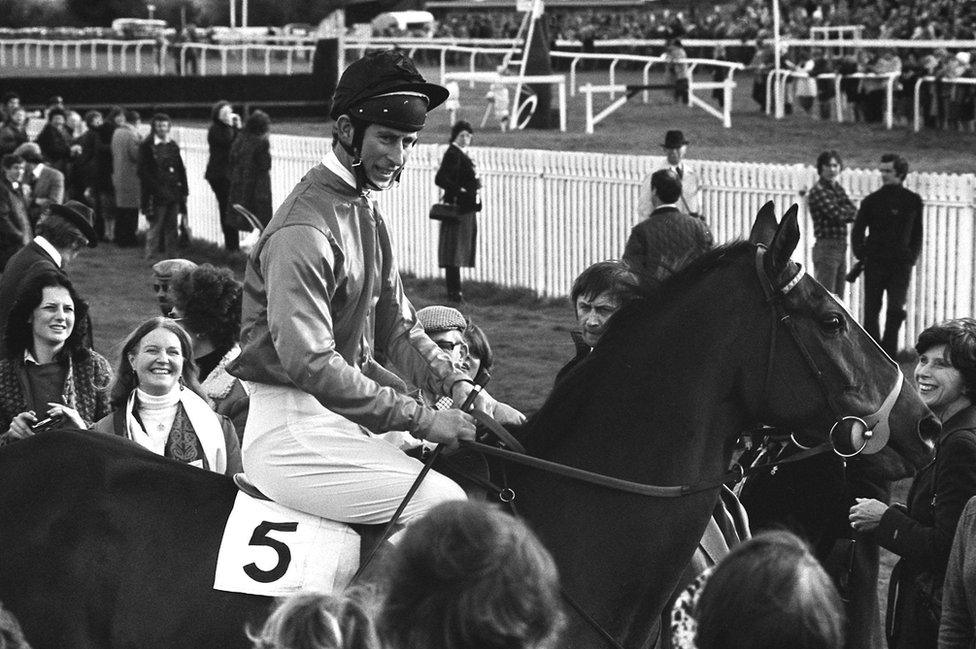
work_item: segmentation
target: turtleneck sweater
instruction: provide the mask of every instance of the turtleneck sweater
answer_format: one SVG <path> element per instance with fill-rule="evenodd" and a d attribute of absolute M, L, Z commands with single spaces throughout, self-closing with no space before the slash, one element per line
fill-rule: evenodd
<path fill-rule="evenodd" d="M 181 387 L 177 384 L 171 392 L 161 396 L 153 396 L 136 387 L 136 405 L 139 419 L 142 423 L 143 431 L 134 431 L 136 441 L 149 450 L 160 455 L 164 455 L 166 443 L 176 415 L 180 399 L 180 393 Z"/>

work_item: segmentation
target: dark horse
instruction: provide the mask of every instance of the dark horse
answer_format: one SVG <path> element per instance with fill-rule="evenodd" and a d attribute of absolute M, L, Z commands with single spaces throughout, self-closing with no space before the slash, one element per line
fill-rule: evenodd
<path fill-rule="evenodd" d="M 912 390 L 895 391 L 897 370 L 833 298 L 789 259 L 799 239 L 795 207 L 778 227 L 770 205 L 758 215 L 750 240 L 717 249 L 667 282 L 658 293 L 618 312 L 593 354 L 570 373 L 521 432 L 531 454 L 638 483 L 669 486 L 698 485 L 679 498 L 635 495 L 533 469 L 512 467 L 508 480 L 518 496 L 518 508 L 556 557 L 567 593 L 625 647 L 637 649 L 650 642 L 662 608 L 707 523 L 738 432 L 760 422 L 825 437 L 834 422 L 844 416 L 856 415 L 890 428 L 890 445 L 913 464 L 921 464 L 928 450 L 916 432 L 919 422 L 929 414 Z M 243 625 L 267 615 L 268 599 L 212 591 L 216 551 L 235 490 L 227 478 L 164 460 L 115 439 L 67 432 L 43 434 L 0 450 L 0 599 L 19 617 L 31 642 L 39 649 L 244 647 Z M 574 617 L 565 644 L 602 648 L 605 641 Z"/>

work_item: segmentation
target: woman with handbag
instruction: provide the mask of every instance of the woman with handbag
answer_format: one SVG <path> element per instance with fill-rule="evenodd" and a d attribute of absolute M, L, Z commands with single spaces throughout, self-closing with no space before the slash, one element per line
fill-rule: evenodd
<path fill-rule="evenodd" d="M 934 442 L 934 459 L 917 473 L 908 495 L 907 506 L 898 504 L 889 506 L 877 500 L 858 498 L 850 511 L 851 526 L 860 533 L 874 531 L 878 544 L 901 557 L 890 578 L 886 631 L 889 649 L 935 649 L 938 640 L 943 582 L 955 530 L 965 504 L 976 492 L 976 408 L 972 396 L 976 390 L 976 319 L 962 318 L 931 326 L 921 333 L 915 347 L 919 355 L 914 377 L 921 398 L 943 425 Z"/>
<path fill-rule="evenodd" d="M 445 191 L 441 202 L 456 205 L 458 216 L 441 220 L 438 249 L 438 263 L 445 271 L 446 286 L 449 299 L 457 303 L 463 302 L 460 274 L 460 267 L 474 267 L 477 227 L 476 213 L 482 209 L 479 192 L 481 185 L 472 160 L 465 151 L 470 144 L 473 136 L 473 127 L 466 121 L 460 120 L 452 127 L 450 144 L 445 152 L 434 182 Z"/>

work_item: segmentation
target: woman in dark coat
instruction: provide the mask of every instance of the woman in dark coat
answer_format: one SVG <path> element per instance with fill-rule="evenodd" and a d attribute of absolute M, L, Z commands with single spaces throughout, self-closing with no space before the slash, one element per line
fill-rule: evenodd
<path fill-rule="evenodd" d="M 239 231 L 230 224 L 227 219 L 229 206 L 230 174 L 230 150 L 240 127 L 240 117 L 234 113 L 231 104 L 226 101 L 218 101 L 212 109 L 212 122 L 208 130 L 209 157 L 204 177 L 210 185 L 218 202 L 221 226 L 227 250 L 239 250 Z"/>
<path fill-rule="evenodd" d="M 447 291 L 450 300 L 460 303 L 463 299 L 459 267 L 473 267 L 475 263 L 477 228 L 476 214 L 482 209 L 479 192 L 481 184 L 477 176 L 474 164 L 465 151 L 473 138 L 473 128 L 468 122 L 461 120 L 452 127 L 450 143 L 445 153 L 435 178 L 436 185 L 444 190 L 443 202 L 457 204 L 459 214 L 457 220 L 441 221 L 438 248 L 438 265 L 444 268 Z"/>
<path fill-rule="evenodd" d="M 875 499 L 858 499 L 850 512 L 850 521 L 856 531 L 874 532 L 879 544 L 900 557 L 890 580 L 886 629 L 889 649 L 935 649 L 938 639 L 942 588 L 955 529 L 966 502 L 976 494 L 976 409 L 972 396 L 976 391 L 976 319 L 962 318 L 929 327 L 920 334 L 916 347 L 919 357 L 915 378 L 921 398 L 943 425 L 935 440 L 934 459 L 917 473 L 908 495 L 907 505 L 895 504 L 890 507 Z"/>
<path fill-rule="evenodd" d="M 246 120 L 243 130 L 232 145 L 230 154 L 231 176 L 229 198 L 229 205 L 237 203 L 254 213 L 261 222 L 266 225 L 272 217 L 272 204 L 270 171 L 271 161 L 269 137 L 270 119 L 266 113 L 256 109 Z"/>

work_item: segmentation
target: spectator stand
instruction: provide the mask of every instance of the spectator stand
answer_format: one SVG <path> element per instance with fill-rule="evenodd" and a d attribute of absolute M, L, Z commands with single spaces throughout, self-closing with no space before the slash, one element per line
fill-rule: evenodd
<path fill-rule="evenodd" d="M 644 104 L 649 103 L 649 90 L 672 89 L 672 84 L 666 83 L 650 84 L 650 69 L 653 64 L 679 63 L 687 66 L 688 80 L 688 105 L 699 108 L 719 119 L 725 128 L 731 128 L 732 92 L 736 85 L 733 78 L 734 71 L 744 69 L 743 64 L 719 60 L 687 58 L 670 61 L 663 57 L 644 57 L 633 55 L 614 55 L 615 59 L 611 64 L 611 84 L 604 86 L 585 85 L 580 89 L 586 96 L 586 134 L 593 134 L 595 125 L 617 110 L 630 99 L 638 94 L 642 94 Z M 617 85 L 613 83 L 613 67 L 619 60 L 644 61 L 643 74 L 643 85 Z M 695 82 L 694 71 L 699 65 L 726 68 L 726 78 L 722 81 L 709 81 Z M 696 90 L 712 90 L 717 88 L 722 89 L 724 94 L 723 106 L 719 108 L 695 94 Z M 613 103 L 594 115 L 593 95 L 598 93 L 608 93 Z M 611 55 L 592 54 L 588 56 L 604 58 Z M 573 56 L 586 58 L 587 55 L 573 54 Z M 623 96 L 616 98 L 617 92 L 624 92 Z M 553 51 L 553 56 L 561 54 Z"/>

